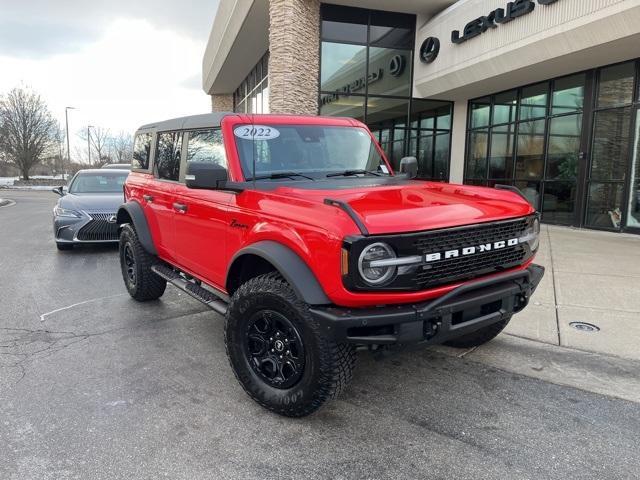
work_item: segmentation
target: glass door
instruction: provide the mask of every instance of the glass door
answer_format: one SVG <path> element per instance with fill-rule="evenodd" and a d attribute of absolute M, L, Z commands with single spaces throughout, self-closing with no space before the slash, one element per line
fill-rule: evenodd
<path fill-rule="evenodd" d="M 586 217 L 586 226 L 595 228 L 611 230 L 620 230 L 623 226 L 623 215 L 630 154 L 631 138 L 631 123 L 634 110 L 632 106 L 634 93 L 635 63 L 630 62 L 601 69 L 599 73 L 597 94 L 592 133 L 591 166 L 588 182 Z"/>
<path fill-rule="evenodd" d="M 631 172 L 629 186 L 629 199 L 628 212 L 626 220 L 626 224 L 627 228 L 640 229 L 640 107 L 635 111 L 635 128 L 634 141 L 632 147 Z"/>

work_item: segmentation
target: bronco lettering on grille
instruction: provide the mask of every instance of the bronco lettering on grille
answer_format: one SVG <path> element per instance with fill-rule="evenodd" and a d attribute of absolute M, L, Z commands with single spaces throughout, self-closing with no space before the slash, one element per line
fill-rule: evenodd
<path fill-rule="evenodd" d="M 438 261 L 444 259 L 456 258 L 456 257 L 473 255 L 477 253 L 482 253 L 502 249 L 513 246 L 517 246 L 521 241 L 517 238 L 506 240 L 498 241 L 491 243 L 483 244 L 476 246 L 465 247 L 460 249 L 446 250 L 448 251 L 431 253 L 425 255 L 425 261 L 426 263 Z"/>

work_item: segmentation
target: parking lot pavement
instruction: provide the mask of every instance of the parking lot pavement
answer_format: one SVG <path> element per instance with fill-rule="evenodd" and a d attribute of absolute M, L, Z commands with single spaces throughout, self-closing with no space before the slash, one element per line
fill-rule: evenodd
<path fill-rule="evenodd" d="M 377 361 L 365 353 L 360 356 L 354 380 L 342 397 L 311 417 L 295 421 L 270 414 L 248 399 L 235 380 L 226 360 L 222 335 L 223 319 L 170 287 L 161 301 L 139 305 L 124 292 L 115 247 L 87 248 L 58 253 L 52 240 L 50 216 L 56 196 L 42 192 L 11 192 L 15 206 L 0 211 L 0 479 L 133 478 L 320 478 L 633 479 L 640 469 L 637 441 L 640 430 L 640 403 L 588 391 L 600 376 L 638 375 L 638 365 L 628 359 L 624 372 L 613 356 L 594 366 L 590 380 L 581 383 L 575 369 L 584 354 L 574 350 L 567 376 L 575 377 L 569 385 L 558 380 L 565 360 L 560 348 L 537 353 L 533 341 L 517 348 L 522 355 L 544 358 L 556 367 L 555 377 L 520 368 L 501 341 L 514 337 L 501 336 L 491 350 L 466 352 L 428 349 L 401 352 Z"/>

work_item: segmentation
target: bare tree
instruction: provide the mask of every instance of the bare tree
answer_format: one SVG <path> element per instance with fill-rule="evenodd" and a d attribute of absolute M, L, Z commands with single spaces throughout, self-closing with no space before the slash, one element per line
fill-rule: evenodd
<path fill-rule="evenodd" d="M 99 127 L 90 127 L 90 132 L 87 127 L 86 127 L 79 131 L 78 135 L 85 141 L 87 140 L 87 134 L 89 134 L 90 143 L 92 151 L 91 154 L 91 166 L 100 166 L 111 161 L 108 153 L 110 136 L 110 131 L 107 129 Z"/>
<path fill-rule="evenodd" d="M 18 167 L 24 180 L 29 180 L 29 173 L 32 167 L 40 162 L 45 151 L 51 145 L 56 124 L 44 100 L 35 92 L 25 88 L 14 88 L 6 96 L 0 97 L 0 149 L 9 161 Z"/>
<path fill-rule="evenodd" d="M 130 163 L 132 156 L 133 140 L 131 135 L 127 132 L 121 131 L 119 134 L 111 138 L 111 143 L 113 155 L 113 160 L 117 163 Z"/>

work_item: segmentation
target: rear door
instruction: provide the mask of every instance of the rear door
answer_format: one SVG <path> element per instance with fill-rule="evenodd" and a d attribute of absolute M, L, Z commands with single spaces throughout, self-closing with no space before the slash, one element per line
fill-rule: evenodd
<path fill-rule="evenodd" d="M 181 154 L 183 133 L 175 131 L 157 132 L 153 168 L 154 180 L 148 182 L 143 200 L 145 205 L 145 215 L 149 222 L 155 245 L 161 257 L 175 262 L 175 217 L 178 208 L 175 204 L 175 189 L 180 177 Z"/>
<path fill-rule="evenodd" d="M 175 228 L 178 262 L 184 269 L 217 287 L 224 289 L 228 254 L 227 250 L 228 206 L 234 194 L 229 191 L 190 189 L 182 181 L 176 185 L 175 200 L 183 210 L 175 215 Z M 184 157 L 183 166 L 185 172 L 190 161 L 203 162 L 214 162 L 228 169 L 228 165 L 221 132 L 219 128 L 206 128 L 187 132 L 184 138 L 185 146 L 183 150 Z"/>

